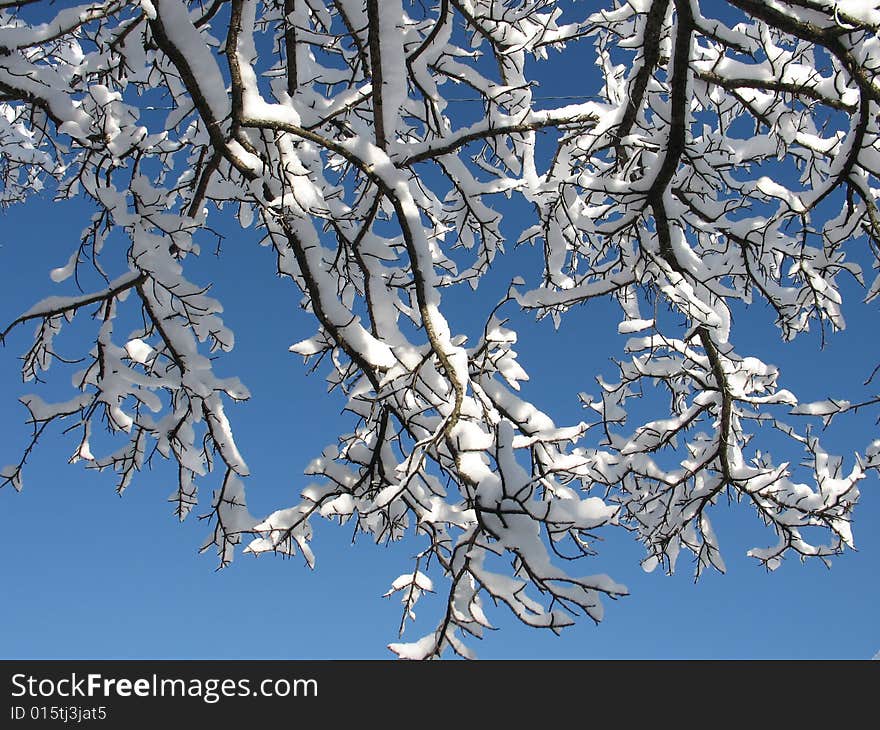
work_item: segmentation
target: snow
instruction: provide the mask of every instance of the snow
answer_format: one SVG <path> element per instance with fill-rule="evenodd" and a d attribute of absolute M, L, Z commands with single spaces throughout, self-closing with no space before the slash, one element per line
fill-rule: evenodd
<path fill-rule="evenodd" d="M 437 638 L 435 634 L 431 633 L 414 642 L 405 643 L 401 642 L 390 643 L 387 647 L 401 659 L 416 660 L 422 660 L 432 655 L 437 650 Z"/>
<path fill-rule="evenodd" d="M 20 315 L 20 319 L 28 319 L 41 316 L 45 316 L 53 312 L 72 311 L 98 300 L 110 292 L 127 288 L 140 278 L 142 272 L 129 272 L 111 281 L 104 291 L 78 296 L 53 296 L 47 297 L 37 303 Z"/>
<path fill-rule="evenodd" d="M 806 211 L 806 208 L 799 196 L 764 175 L 756 181 L 756 188 L 766 195 L 784 201 L 795 212 L 801 213 Z"/>
<path fill-rule="evenodd" d="M 618 325 L 618 333 L 623 334 L 628 334 L 645 330 L 654 326 L 654 320 L 636 319 L 622 322 Z"/>
<path fill-rule="evenodd" d="M 792 413 L 800 415 L 827 416 L 846 410 L 850 407 L 850 402 L 846 400 L 835 401 L 835 400 L 826 399 L 826 400 L 798 404 L 792 409 Z"/>
<path fill-rule="evenodd" d="M 326 270 L 324 260 L 324 249 L 320 246 L 316 232 L 302 220 L 292 221 L 292 226 L 297 233 L 299 239 L 305 243 L 303 247 L 304 255 L 309 266 L 309 272 L 316 281 L 316 289 L 322 311 L 329 321 L 333 323 L 345 340 L 371 364 L 379 368 L 389 368 L 395 364 L 396 360 L 390 347 L 372 336 L 362 325 L 358 316 L 352 314 L 334 294 L 335 286 L 330 275 Z"/>
<path fill-rule="evenodd" d="M 863 0 L 836 0 L 834 4 L 838 22 L 841 26 L 846 27 L 840 20 L 843 15 L 856 21 L 868 25 L 876 26 L 880 25 L 880 3 Z"/>
<path fill-rule="evenodd" d="M 126 343 L 125 349 L 129 357 L 135 362 L 145 365 L 155 352 L 152 347 L 139 338 L 134 338 Z"/>
<path fill-rule="evenodd" d="M 413 574 L 404 574 L 395 579 L 391 585 L 391 589 L 384 595 L 389 596 L 394 593 L 413 586 L 423 591 L 434 592 L 433 583 L 430 578 L 420 571 L 417 571 Z"/>
<path fill-rule="evenodd" d="M 62 267 L 55 268 L 50 271 L 50 277 L 53 282 L 60 283 L 66 280 L 74 273 L 79 257 L 79 251 L 75 251 L 70 256 L 67 263 Z"/>
<path fill-rule="evenodd" d="M 155 20 L 157 16 L 157 11 L 151 0 L 139 0 L 140 5 L 146 16 L 151 20 Z"/>
<path fill-rule="evenodd" d="M 380 0 L 378 4 L 382 70 L 383 124 L 389 141 L 394 142 L 399 121 L 401 107 L 407 95 L 406 65 L 403 47 L 404 33 L 403 23 L 404 17 L 401 0 Z"/>
<path fill-rule="evenodd" d="M 230 115 L 231 105 L 225 82 L 218 63 L 210 48 L 205 44 L 202 34 L 193 24 L 186 4 L 181 0 L 155 0 L 154 5 L 159 19 L 170 42 L 183 54 L 214 119 L 223 121 Z"/>

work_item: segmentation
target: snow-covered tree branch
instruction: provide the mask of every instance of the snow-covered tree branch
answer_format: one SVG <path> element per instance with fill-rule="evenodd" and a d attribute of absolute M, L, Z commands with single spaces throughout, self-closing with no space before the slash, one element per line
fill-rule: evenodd
<path fill-rule="evenodd" d="M 37 440 L 57 421 L 78 434 L 73 461 L 116 473 L 121 492 L 152 458 L 172 459 L 180 468 L 175 511 L 182 520 L 199 502 L 197 484 L 214 484 L 207 544 L 226 565 L 240 543 L 251 553 L 311 554 L 310 541 L 316 518 L 352 522 L 375 541 L 410 539 L 416 550 L 412 572 L 392 580 L 389 592 L 403 598 L 402 635 L 420 597 L 439 603 L 436 627 L 422 638 L 390 645 L 403 658 L 472 655 L 469 641 L 491 626 L 487 604 L 503 604 L 527 625 L 559 631 L 581 614 L 600 621 L 604 599 L 626 595 L 626 587 L 588 568 L 602 532 L 627 530 L 645 546 L 644 568 L 673 570 L 682 548 L 694 555 L 696 573 L 725 566 L 709 512 L 723 502 L 740 503 L 766 524 L 770 540 L 749 553 L 772 570 L 787 555 L 824 560 L 854 545 L 850 522 L 865 474 L 880 467 L 880 438 L 867 437 L 853 458 L 826 453 L 816 427 L 880 403 L 877 392 L 852 397 L 856 384 L 829 382 L 827 401 L 803 402 L 762 354 L 738 350 L 734 316 L 744 305 L 770 313 L 784 342 L 818 327 L 831 332 L 845 327 L 841 279 L 851 277 L 875 303 L 880 275 L 866 282 L 859 260 L 880 269 L 880 66 L 880 8 L 854 0 L 614 0 L 601 4 L 542 0 L 141 0 L 82 3 L 0 2 L 0 202 L 23 203 L 37 190 L 91 201 L 95 211 L 66 264 L 50 273 L 62 289 L 88 274 L 104 284 L 46 297 L 23 313 L 7 313 L 0 340 L 7 344 L 33 330 L 21 367 L 25 380 L 48 378 L 49 364 L 78 361 L 69 398 L 49 404 L 36 394 L 23 398 L 34 433 L 20 460 L 0 473 L 17 490 Z M 308 480 L 270 515 L 252 517 L 244 499 L 249 468 L 236 443 L 229 404 L 250 397 L 242 381 L 215 372 L 236 342 L 199 270 L 200 249 L 231 208 L 244 235 L 272 251 L 278 275 L 291 281 L 291 310 L 301 304 L 314 317 L 314 330 L 291 347 L 345 394 L 352 425 L 308 465 Z M 523 312 L 561 322 L 601 297 L 618 303 L 626 352 L 613 378 L 585 373 L 584 421 L 562 426 L 525 394 L 511 318 Z M 475 288 L 517 244 L 543 250 L 543 269 L 512 277 L 505 296 L 457 323 L 443 299 L 458 288 Z M 570 78 L 571 99 L 547 98 L 536 82 L 570 53 L 598 66 L 602 80 Z M 69 322 L 91 317 L 92 336 L 73 354 L 60 355 L 54 341 Z M 92 435 L 103 428 L 119 441 L 111 453 L 93 453 Z M 664 412 L 650 416 L 632 400 L 650 392 Z M 505 216 L 514 208 L 530 222 L 512 232 Z M 462 331 L 476 320 L 482 335 L 471 343 Z M 761 445 L 771 431 L 778 461 Z"/>

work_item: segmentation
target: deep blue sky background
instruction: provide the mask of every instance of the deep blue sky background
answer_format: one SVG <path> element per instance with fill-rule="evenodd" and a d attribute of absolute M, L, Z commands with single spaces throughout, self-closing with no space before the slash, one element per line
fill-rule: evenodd
<path fill-rule="evenodd" d="M 400 613 L 398 600 L 381 598 L 393 578 L 411 569 L 410 557 L 422 546 L 418 540 L 378 548 L 365 539 L 350 545 L 351 530 L 317 520 L 317 571 L 310 571 L 301 561 L 239 555 L 231 567 L 218 572 L 213 554 L 197 554 L 209 528 L 195 519 L 209 503 L 210 483 L 202 482 L 202 507 L 179 525 L 167 500 L 176 476 L 167 463 L 139 476 L 121 499 L 115 495 L 113 477 L 65 463 L 76 444 L 56 431 L 48 435 L 29 463 L 23 492 L 0 490 L 0 574 L 5 593 L 0 604 L 0 658 L 391 658 L 384 645 L 395 640 Z M 632 596 L 606 605 L 606 620 L 598 626 L 584 620 L 558 637 L 520 626 L 503 607 L 487 611 L 499 629 L 474 646 L 481 658 L 869 658 L 880 649 L 878 566 L 880 562 L 880 486 L 875 475 L 864 481 L 855 527 L 857 550 L 835 559 L 832 571 L 815 561 L 802 565 L 790 558 L 772 575 L 744 556 L 749 547 L 775 542 L 745 504 L 713 510 L 729 573 L 708 573 L 694 586 L 688 555 L 682 554 L 677 575 L 644 574 L 638 564 L 643 550 L 625 535 L 611 536 L 598 557 L 583 564 L 583 573 L 606 572 L 630 588 Z M 236 331 L 237 345 L 218 372 L 240 375 L 254 394 L 251 402 L 230 408 L 239 443 L 253 473 L 248 485 L 251 511 L 257 516 L 293 503 L 306 481 L 302 468 L 346 427 L 339 395 L 327 396 L 321 374 L 305 378 L 303 364 L 286 347 L 314 332 L 311 318 L 300 311 L 290 283 L 277 280 L 270 252 L 257 246 L 255 234 L 229 233 L 219 260 L 205 250 L 193 279 L 209 284 L 227 309 L 223 319 Z M 784 384 L 810 399 L 849 395 L 880 359 L 875 305 L 858 306 L 859 288 L 848 284 L 848 331 L 833 336 L 822 353 L 813 334 L 781 347 L 767 307 L 761 303 L 741 315 L 732 336 L 741 354 L 757 354 L 782 368 Z M 520 358 L 533 379 L 525 391 L 563 424 L 583 418 L 576 393 L 594 390 L 597 372 L 613 378 L 610 356 L 621 356 L 625 338 L 618 336 L 612 307 L 599 303 L 573 311 L 556 333 L 548 321 L 520 323 Z M 52 291 L 47 271 L 66 262 L 87 220 L 80 204 L 54 204 L 45 196 L 0 214 L 0 327 Z M 0 351 L 0 465 L 15 461 L 26 442 L 25 410 L 15 399 L 34 388 L 20 385 L 17 356 L 25 350 L 32 327 L 18 329 Z M 832 428 L 826 446 L 851 460 L 878 432 L 869 413 Z M 533 280 L 539 252 L 521 249 L 478 293 L 491 302 L 518 266 Z M 570 72 L 544 84 L 547 94 L 571 93 L 572 79 L 592 68 L 592 58 L 571 56 Z M 483 320 L 470 318 L 467 298 L 452 303 L 454 330 L 478 328 Z M 427 599 L 416 610 L 424 622 L 406 634 L 416 640 L 440 608 Z"/>
<path fill-rule="evenodd" d="M 0 491 L 0 566 L 5 594 L 0 606 L 0 655 L 7 658 L 89 657 L 264 658 L 383 658 L 399 621 L 398 602 L 380 597 L 394 577 L 408 569 L 416 541 L 378 548 L 367 541 L 350 544 L 351 530 L 318 521 L 318 570 L 310 572 L 301 561 L 239 555 L 232 566 L 218 573 L 213 555 L 197 553 L 207 529 L 192 516 L 181 525 L 174 520 L 168 499 L 175 477 L 167 465 L 141 475 L 121 499 L 113 492 L 113 476 L 65 464 L 76 444 L 56 432 L 46 438 L 27 469 L 24 492 Z M 880 647 L 877 621 L 880 505 L 876 477 L 863 482 L 855 532 L 859 551 L 835 559 L 833 569 L 789 560 L 771 575 L 743 555 L 749 546 L 773 540 L 744 505 L 715 510 L 716 528 L 726 552 L 728 575 L 709 573 L 695 586 L 684 554 L 677 575 L 644 574 L 637 564 L 642 550 L 625 536 L 613 537 L 583 572 L 607 572 L 630 587 L 632 596 L 606 605 L 606 620 L 598 626 L 586 621 L 558 636 L 520 627 L 501 607 L 488 613 L 500 628 L 475 646 L 481 658 L 871 657 Z M 240 444 L 252 469 L 249 497 L 254 515 L 288 505 L 306 482 L 301 470 L 344 426 L 338 398 L 326 395 L 321 377 L 303 378 L 303 365 L 285 347 L 310 333 L 311 322 L 290 301 L 290 284 L 275 279 L 269 252 L 256 246 L 252 235 L 227 238 L 221 259 L 205 253 L 199 280 L 216 280 L 215 292 L 226 305 L 226 321 L 237 331 L 237 347 L 223 372 L 239 372 L 254 394 L 251 402 L 232 408 Z M 581 417 L 574 393 L 591 386 L 592 377 L 622 345 L 607 308 L 582 309 L 555 333 L 547 322 L 524 326 L 522 358 L 534 381 L 528 388 L 563 422 Z M 83 223 L 81 206 L 35 199 L 25 207 L 12 208 L 0 220 L 0 311 L 6 321 L 47 293 L 49 269 L 63 262 Z M 847 332 L 834 336 L 823 354 L 812 337 L 782 348 L 774 343 L 767 313 L 758 305 L 753 327 L 742 327 L 742 338 L 773 353 L 769 361 L 793 366 L 786 382 L 803 385 L 809 397 L 820 397 L 838 377 L 864 378 L 877 354 L 871 311 L 856 306 Z M 12 462 L 25 442 L 24 411 L 14 398 L 33 389 L 19 384 L 16 356 L 24 350 L 30 327 L 23 327 L 0 353 L 0 462 Z M 871 420 L 864 418 L 833 433 L 828 445 L 850 455 L 870 438 Z M 426 600 L 418 614 L 426 620 L 435 617 Z"/>

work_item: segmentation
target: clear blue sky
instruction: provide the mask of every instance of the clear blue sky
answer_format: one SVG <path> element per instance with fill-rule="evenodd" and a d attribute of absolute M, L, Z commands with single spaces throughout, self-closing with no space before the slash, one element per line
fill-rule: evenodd
<path fill-rule="evenodd" d="M 408 568 L 415 541 L 384 548 L 365 541 L 350 545 L 351 530 L 321 523 L 316 541 L 318 568 L 313 573 L 299 561 L 239 555 L 231 568 L 217 572 L 213 555 L 197 553 L 207 526 L 193 518 L 178 525 L 166 500 L 173 488 L 175 474 L 166 466 L 143 474 L 122 498 L 115 496 L 112 476 L 65 464 L 75 445 L 56 431 L 47 437 L 30 462 L 22 494 L 7 488 L 0 492 L 0 565 L 5 593 L 0 609 L 2 657 L 351 658 L 389 658 L 385 645 L 396 637 L 398 602 L 380 597 L 392 579 Z M 598 626 L 586 621 L 559 636 L 519 627 L 502 607 L 488 614 L 500 629 L 475 646 L 482 658 L 707 657 L 871 657 L 880 647 L 877 621 L 880 505 L 877 479 L 864 481 L 855 530 L 858 552 L 838 557 L 830 571 L 820 564 L 789 561 L 771 575 L 743 555 L 749 546 L 772 540 L 744 506 L 715 510 L 718 534 L 726 551 L 728 575 L 708 574 L 695 586 L 684 558 L 678 575 L 644 574 L 637 564 L 642 550 L 623 535 L 608 542 L 584 572 L 607 572 L 630 587 L 631 597 L 607 604 L 606 620 Z M 342 427 L 339 398 L 326 396 L 321 377 L 305 378 L 299 359 L 285 352 L 291 342 L 309 334 L 310 322 L 290 306 L 289 284 L 275 280 L 269 254 L 246 235 L 226 240 L 222 259 L 205 254 L 201 281 L 213 280 L 239 341 L 226 371 L 239 372 L 254 393 L 252 401 L 232 409 L 240 441 L 252 469 L 249 497 L 254 515 L 288 505 L 305 482 L 301 469 Z M 521 354 L 535 382 L 529 386 L 561 421 L 580 418 L 574 393 L 589 386 L 593 373 L 622 343 L 602 306 L 583 310 L 554 333 L 548 322 L 526 327 Z M 0 312 L 7 321 L 47 293 L 49 269 L 63 262 L 82 225 L 81 207 L 35 199 L 26 207 L 12 208 L 0 218 Z M 810 337 L 789 347 L 776 347 L 764 308 L 741 336 L 777 355 L 767 360 L 789 366 L 788 379 L 816 398 L 837 378 L 863 379 L 877 349 L 871 312 L 855 306 L 850 331 L 834 337 L 823 354 Z M 0 353 L 0 462 L 12 462 L 25 441 L 24 410 L 14 399 L 25 391 L 15 369 L 29 332 L 23 327 Z M 849 455 L 870 437 L 870 418 L 832 433 L 828 444 Z M 568 351 L 583 359 L 580 369 L 560 366 Z M 585 330 L 596 337 L 592 350 L 586 346 Z M 427 600 L 419 616 L 433 617 Z"/>
<path fill-rule="evenodd" d="M 392 658 L 384 646 L 395 639 L 400 614 L 397 600 L 380 597 L 396 576 L 412 568 L 410 558 L 421 546 L 417 538 L 386 548 L 363 540 L 351 546 L 351 530 L 317 520 L 317 570 L 311 571 L 300 561 L 238 555 L 232 566 L 218 573 L 213 553 L 197 554 L 208 528 L 193 515 L 178 525 L 167 500 L 176 476 L 167 463 L 139 476 L 122 498 L 115 495 L 113 477 L 65 463 L 76 445 L 57 430 L 47 435 L 29 463 L 23 492 L 0 490 L 0 574 L 5 593 L 0 605 L 0 658 Z M 790 559 L 770 575 L 744 554 L 749 547 L 775 541 L 744 504 L 713 512 L 729 573 L 708 573 L 694 586 L 688 556 L 682 556 L 675 577 L 641 572 L 642 549 L 624 535 L 612 536 L 582 572 L 606 572 L 629 587 L 632 596 L 606 605 L 606 620 L 598 626 L 585 619 L 559 637 L 520 626 L 503 607 L 487 611 L 499 630 L 474 645 L 480 658 L 869 658 L 880 649 L 877 606 L 880 601 L 880 485 L 874 475 L 862 483 L 862 503 L 856 514 L 855 534 L 858 550 L 836 558 L 830 571 L 816 561 L 803 565 Z M 220 260 L 205 251 L 195 281 L 216 283 L 214 292 L 226 306 L 225 320 L 236 331 L 237 345 L 219 372 L 240 375 L 254 395 L 251 401 L 231 409 L 240 445 L 253 472 L 248 484 L 251 513 L 258 515 L 292 504 L 307 481 L 301 471 L 346 425 L 338 395 L 327 396 L 321 374 L 306 378 L 300 358 L 287 353 L 288 345 L 312 334 L 313 322 L 300 311 L 289 283 L 276 280 L 270 253 L 256 245 L 253 235 L 237 233 L 225 240 Z M 583 418 L 575 393 L 594 389 L 594 374 L 614 375 L 608 357 L 621 355 L 623 343 L 607 305 L 578 309 L 555 333 L 549 322 L 522 324 L 521 358 L 533 381 L 527 391 L 563 424 Z M 809 399 L 839 394 L 833 383 L 860 384 L 880 359 L 875 308 L 853 304 L 846 312 L 851 329 L 832 337 L 823 353 L 812 335 L 784 347 L 776 341 L 771 316 L 761 303 L 736 323 L 734 341 L 742 354 L 758 354 L 781 366 L 785 383 Z M 48 270 L 65 263 L 86 221 L 81 206 L 37 199 L 0 215 L 0 326 L 51 292 Z M 0 351 L 0 466 L 15 461 L 26 442 L 25 411 L 15 399 L 34 388 L 20 385 L 17 356 L 25 350 L 31 327 L 20 328 Z M 829 432 L 826 445 L 850 459 L 878 430 L 868 413 Z M 405 636 L 415 640 L 440 608 L 427 599 L 416 609 L 422 621 Z M 454 305 L 453 327 L 476 327 L 481 321 L 467 321 L 467 301 Z M 482 289 L 504 289 L 509 265 Z M 563 76 L 546 93 L 569 92 L 571 79 Z M 535 253 L 521 250 L 517 262 L 534 265 Z M 202 484 L 202 514 L 209 500 L 209 484 Z M 572 71 L 584 65 L 582 57 L 572 59 Z"/>

